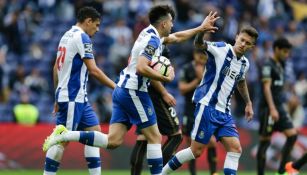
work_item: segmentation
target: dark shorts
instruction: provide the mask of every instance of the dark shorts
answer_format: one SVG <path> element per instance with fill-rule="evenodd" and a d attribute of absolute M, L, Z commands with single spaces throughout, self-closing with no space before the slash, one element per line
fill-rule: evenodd
<path fill-rule="evenodd" d="M 182 130 L 183 134 L 189 137 L 191 136 L 192 128 L 193 130 L 194 123 L 195 117 L 194 119 L 194 115 L 193 113 L 191 114 L 185 114 L 183 118 L 183 125 Z"/>
<path fill-rule="evenodd" d="M 178 130 L 179 132 L 179 121 L 175 108 L 171 106 L 169 106 L 157 92 L 153 91 L 150 88 L 149 90 L 149 94 L 151 99 L 156 113 L 157 119 L 157 123 L 160 133 L 167 136 L 175 134 Z M 139 129 L 137 129 L 137 133 L 139 134 L 140 133 Z"/>
<path fill-rule="evenodd" d="M 281 132 L 287 129 L 291 129 L 293 128 L 293 124 L 289 114 L 286 111 L 282 105 L 280 105 L 277 110 L 278 110 L 279 114 L 279 119 L 277 122 L 273 122 L 269 115 L 269 109 L 266 107 L 264 107 L 260 108 L 259 113 L 259 119 L 260 125 L 259 134 L 262 136 L 271 136 L 274 131 L 278 131 Z"/>

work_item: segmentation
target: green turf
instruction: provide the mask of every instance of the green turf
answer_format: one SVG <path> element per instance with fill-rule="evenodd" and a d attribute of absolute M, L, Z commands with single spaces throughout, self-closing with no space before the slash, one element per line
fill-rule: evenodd
<path fill-rule="evenodd" d="M 16 170 L 12 171 L 6 170 L 0 170 L 0 175 L 42 175 L 42 170 Z M 56 174 L 59 175 L 87 175 L 88 173 L 87 171 L 81 170 L 58 170 L 60 171 Z M 125 170 L 119 171 L 106 171 L 106 170 L 102 172 L 102 175 L 130 175 L 129 171 Z M 238 175 L 256 175 L 256 172 L 238 172 Z M 189 173 L 185 171 L 181 171 L 177 172 L 171 174 L 173 175 L 189 175 Z M 209 175 L 209 173 L 207 172 L 198 172 L 199 175 Z M 150 175 L 149 172 L 145 172 L 141 175 Z M 274 175 L 274 173 L 266 173 L 266 175 Z M 220 175 L 224 174 L 221 172 L 220 172 Z"/>

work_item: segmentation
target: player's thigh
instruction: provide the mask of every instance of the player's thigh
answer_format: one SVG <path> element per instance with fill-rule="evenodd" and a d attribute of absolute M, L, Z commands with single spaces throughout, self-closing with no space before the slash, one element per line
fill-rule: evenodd
<path fill-rule="evenodd" d="M 242 151 L 241 145 L 239 140 L 238 137 L 222 137 L 220 140 L 224 147 L 227 152 L 232 152 L 241 153 Z"/>
<path fill-rule="evenodd" d="M 269 115 L 270 115 L 269 110 L 267 107 L 260 107 L 259 112 L 259 124 L 260 122 L 259 130 L 259 134 L 263 141 L 266 138 L 270 138 L 274 130 L 274 123 L 272 119 Z"/>
<path fill-rule="evenodd" d="M 216 147 L 216 140 L 214 136 L 211 136 L 208 146 L 208 147 L 212 147 L 210 148 L 215 147 Z"/>
<path fill-rule="evenodd" d="M 196 158 L 200 157 L 204 150 L 207 146 L 207 144 L 205 144 L 198 142 L 194 140 L 193 141 L 192 139 L 190 148 L 193 153 L 194 157 Z"/>
<path fill-rule="evenodd" d="M 128 130 L 126 125 L 125 125 L 121 123 L 113 123 L 109 125 L 108 141 L 108 145 L 110 145 L 112 147 L 116 147 L 122 144 L 124 137 Z"/>
<path fill-rule="evenodd" d="M 153 124 L 155 125 L 152 125 L 148 127 L 141 129 L 142 134 L 143 134 L 148 142 L 148 143 L 153 144 L 160 144 L 162 140 L 162 137 L 158 129 L 158 128 L 157 124 Z"/>
<path fill-rule="evenodd" d="M 292 120 L 288 112 L 282 107 L 281 106 L 278 110 L 280 118 L 276 124 L 275 123 L 274 129 L 278 131 L 282 132 L 288 137 L 295 135 L 297 135 L 297 131 L 294 127 Z"/>

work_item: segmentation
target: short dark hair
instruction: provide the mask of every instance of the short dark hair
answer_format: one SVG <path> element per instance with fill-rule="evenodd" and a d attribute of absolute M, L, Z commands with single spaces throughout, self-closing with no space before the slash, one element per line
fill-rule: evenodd
<path fill-rule="evenodd" d="M 282 49 L 290 49 L 292 48 L 292 44 L 288 41 L 289 40 L 283 37 L 280 38 L 276 39 L 273 43 L 273 49 L 277 48 Z"/>
<path fill-rule="evenodd" d="M 157 5 L 159 6 L 155 6 L 151 8 L 148 15 L 150 23 L 151 24 L 155 25 L 160 20 L 165 17 L 166 17 L 169 13 L 172 17 L 174 21 L 175 15 L 175 13 L 172 7 L 167 5 Z"/>
<path fill-rule="evenodd" d="M 82 8 L 78 11 L 77 16 L 77 22 L 84 22 L 85 19 L 90 18 L 94 21 L 101 18 L 101 15 L 95 8 L 87 6 Z"/>
<path fill-rule="evenodd" d="M 245 33 L 254 38 L 255 40 L 256 41 L 258 37 L 258 33 L 256 29 L 254 27 L 250 26 L 244 26 L 240 31 L 240 33 Z"/>

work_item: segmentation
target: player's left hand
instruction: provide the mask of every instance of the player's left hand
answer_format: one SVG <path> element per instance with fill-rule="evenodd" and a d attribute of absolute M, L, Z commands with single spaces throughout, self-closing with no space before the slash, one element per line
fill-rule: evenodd
<path fill-rule="evenodd" d="M 166 94 L 162 96 L 163 100 L 170 106 L 175 106 L 176 104 L 176 100 L 170 93 L 166 93 Z"/>
<path fill-rule="evenodd" d="M 202 31 L 214 32 L 213 33 L 217 30 L 218 30 L 218 27 L 214 26 L 214 25 L 216 21 L 216 20 L 220 18 L 221 17 L 217 16 L 217 12 L 214 12 L 214 14 L 211 10 L 210 12 L 206 18 L 205 19 L 200 26 Z"/>
<path fill-rule="evenodd" d="M 252 120 L 253 118 L 254 113 L 253 110 L 252 103 L 250 102 L 246 104 L 245 111 L 245 117 L 248 122 Z"/>

